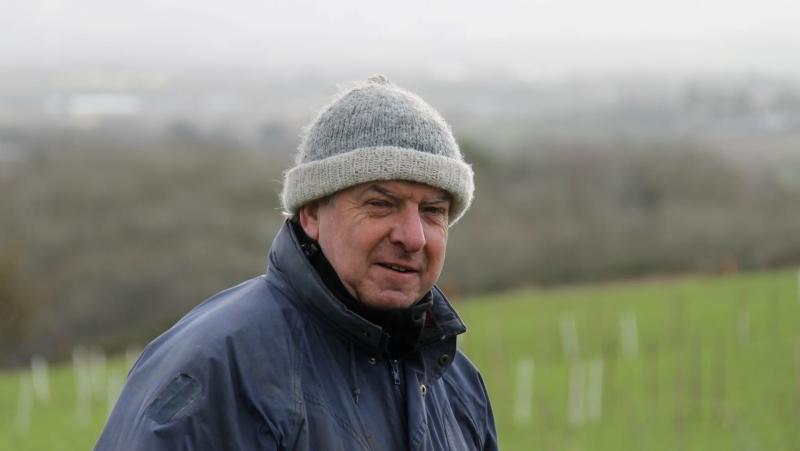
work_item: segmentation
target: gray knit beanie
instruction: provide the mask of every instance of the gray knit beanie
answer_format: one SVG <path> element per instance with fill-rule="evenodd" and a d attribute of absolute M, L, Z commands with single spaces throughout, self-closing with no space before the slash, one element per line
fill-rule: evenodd
<path fill-rule="evenodd" d="M 418 182 L 444 190 L 452 196 L 450 212 L 450 226 L 458 221 L 471 204 L 474 189 L 472 169 L 465 161 L 448 125 L 438 113 L 418 96 L 391 83 L 384 77 L 379 75 L 342 92 L 322 110 L 306 129 L 298 150 L 295 166 L 286 172 L 281 198 L 284 210 L 292 215 L 306 203 L 358 184 L 381 180 L 401 180 Z"/>

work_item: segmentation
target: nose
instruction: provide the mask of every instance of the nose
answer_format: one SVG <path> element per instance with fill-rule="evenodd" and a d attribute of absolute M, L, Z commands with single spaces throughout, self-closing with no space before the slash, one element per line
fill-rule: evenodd
<path fill-rule="evenodd" d="M 400 246 L 407 252 L 412 253 L 421 250 L 426 244 L 425 232 L 423 226 L 423 219 L 417 209 L 411 208 L 407 208 L 402 210 L 397 222 L 392 229 L 389 238 L 392 243 Z"/>

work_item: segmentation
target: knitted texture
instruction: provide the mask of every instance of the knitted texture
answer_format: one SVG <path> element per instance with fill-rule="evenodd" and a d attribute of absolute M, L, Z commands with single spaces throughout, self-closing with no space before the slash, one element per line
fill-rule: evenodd
<path fill-rule="evenodd" d="M 463 157 L 448 125 L 438 113 L 418 96 L 392 84 L 383 76 L 376 76 L 341 93 L 319 113 L 307 128 L 300 144 L 294 167 L 286 172 L 281 201 L 286 212 L 295 213 L 305 203 L 362 183 L 383 180 L 403 180 L 421 183 L 447 191 L 451 195 L 450 224 L 457 222 L 471 204 L 474 189 L 472 168 L 463 161 Z"/>

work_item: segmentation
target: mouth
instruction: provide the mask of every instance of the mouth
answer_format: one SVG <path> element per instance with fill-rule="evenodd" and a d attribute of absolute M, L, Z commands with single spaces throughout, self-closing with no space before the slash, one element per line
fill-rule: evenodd
<path fill-rule="evenodd" d="M 378 263 L 378 265 L 389 270 L 402 274 L 410 274 L 419 272 L 413 268 L 404 265 L 387 263 Z"/>

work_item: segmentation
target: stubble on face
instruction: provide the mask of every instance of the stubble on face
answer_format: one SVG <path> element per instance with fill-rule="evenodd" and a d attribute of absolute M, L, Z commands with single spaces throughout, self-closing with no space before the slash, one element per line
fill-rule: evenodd
<path fill-rule="evenodd" d="M 449 195 L 441 190 L 413 182 L 390 181 L 359 185 L 339 192 L 328 201 L 319 203 L 301 212 L 301 223 L 308 234 L 319 242 L 321 248 L 348 291 L 363 303 L 378 308 L 404 308 L 414 304 L 430 290 L 440 275 L 444 262 L 448 230 Z"/>

